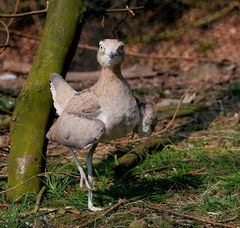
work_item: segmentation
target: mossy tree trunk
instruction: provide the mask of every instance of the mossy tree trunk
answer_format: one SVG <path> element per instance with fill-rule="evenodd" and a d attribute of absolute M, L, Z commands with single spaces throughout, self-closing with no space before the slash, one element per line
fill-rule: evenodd
<path fill-rule="evenodd" d="M 8 192 L 8 198 L 14 200 L 20 198 L 24 192 L 32 192 L 36 193 L 40 190 L 41 184 L 40 178 L 35 176 L 44 171 L 45 165 L 45 154 L 47 142 L 45 136 L 52 118 L 49 118 L 52 112 L 52 101 L 49 86 L 49 77 L 50 73 L 55 72 L 65 75 L 71 61 L 79 39 L 83 23 L 83 16 L 85 9 L 82 0 L 50 0 L 47 16 L 41 41 L 36 55 L 33 64 L 31 71 L 25 84 L 18 98 L 18 102 L 13 115 L 10 131 L 10 145 L 11 145 L 9 162 L 8 183 L 8 187 L 11 188 L 20 184 L 33 177 L 31 180 L 20 186 Z"/>

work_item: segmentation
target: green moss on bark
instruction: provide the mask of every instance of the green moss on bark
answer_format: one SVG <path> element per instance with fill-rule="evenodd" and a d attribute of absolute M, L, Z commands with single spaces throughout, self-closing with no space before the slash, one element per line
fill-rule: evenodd
<path fill-rule="evenodd" d="M 49 125 L 49 118 L 52 108 L 52 101 L 49 86 L 49 73 L 56 72 L 64 75 L 70 63 L 75 49 L 79 39 L 83 22 L 82 21 L 85 8 L 81 0 L 50 0 L 49 5 L 48 12 L 41 41 L 30 73 L 28 77 L 27 81 L 20 94 L 18 100 L 13 116 L 10 131 L 10 143 L 11 145 L 9 163 L 8 183 L 8 187 L 11 188 L 22 183 L 28 179 L 39 174 L 44 168 L 45 160 L 46 140 L 45 135 Z M 13 190 L 8 192 L 8 199 L 16 199 L 26 192 L 32 192 L 37 193 L 40 189 L 41 184 L 40 177 L 35 177 L 30 181 Z"/>

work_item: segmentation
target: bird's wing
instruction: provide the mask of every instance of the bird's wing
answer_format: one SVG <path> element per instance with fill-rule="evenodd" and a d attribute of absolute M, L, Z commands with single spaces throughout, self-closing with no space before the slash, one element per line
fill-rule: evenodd
<path fill-rule="evenodd" d="M 157 113 L 154 108 L 151 104 L 140 100 L 136 98 L 139 109 L 140 114 L 140 118 L 138 123 L 135 129 L 135 133 L 136 131 L 138 135 L 143 136 L 147 136 L 151 135 L 154 130 L 157 123 L 158 117 Z"/>
<path fill-rule="evenodd" d="M 97 119 L 89 118 L 91 117 L 82 116 L 71 114 L 63 113 L 57 120 L 54 124 L 50 129 L 47 135 L 47 138 L 57 142 L 60 144 L 71 147 L 79 148 L 83 148 L 93 143 L 97 142 L 102 135 L 105 131 L 105 126 L 103 122 Z"/>
<path fill-rule="evenodd" d="M 92 89 L 86 89 L 82 91 L 75 93 L 71 100 L 68 103 L 64 111 L 70 114 L 73 114 L 78 115 L 78 114 L 87 116 L 95 118 L 101 113 L 101 106 L 96 95 L 90 90 Z"/>
<path fill-rule="evenodd" d="M 74 95 L 67 105 L 61 116 L 57 120 L 51 128 L 47 134 L 47 138 L 57 142 L 63 145 L 69 146 L 71 147 L 82 148 L 92 143 L 97 142 L 102 135 L 105 131 L 105 124 L 100 120 L 96 118 L 101 112 L 101 107 L 95 95 L 88 89 Z"/>
<path fill-rule="evenodd" d="M 54 106 L 58 115 L 61 115 L 63 111 L 66 107 L 68 103 L 72 98 L 76 92 L 60 75 L 56 73 L 52 73 L 50 77 L 50 88 L 52 95 L 53 100 L 54 102 Z"/>

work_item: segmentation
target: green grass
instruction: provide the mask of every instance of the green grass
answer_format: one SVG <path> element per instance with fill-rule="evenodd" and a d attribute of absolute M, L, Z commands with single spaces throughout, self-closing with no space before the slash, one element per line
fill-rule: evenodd
<path fill-rule="evenodd" d="M 71 171 L 68 164 L 64 165 L 65 164 L 54 164 L 49 167 L 50 172 L 52 172 L 52 175 L 51 173 L 49 174 L 48 175 L 44 182 L 48 190 L 48 194 L 52 197 L 61 197 L 68 185 L 69 186 L 71 182 L 71 180 L 70 176 L 62 175 L 61 176 L 61 172 L 66 172 L 64 173 L 71 172 Z"/>
<path fill-rule="evenodd" d="M 105 217 L 100 217 L 94 222 L 96 227 L 101 226 L 107 222 L 109 226 L 117 224 L 128 226 L 137 216 L 155 225 L 159 223 L 165 224 L 165 220 L 162 222 L 162 215 L 148 209 L 149 204 L 154 203 L 168 207 L 172 210 L 197 216 L 203 216 L 207 217 L 211 214 L 214 220 L 224 221 L 230 219 L 235 216 L 240 212 L 240 168 L 239 135 L 235 133 L 229 134 L 221 134 L 216 131 L 205 137 L 194 139 L 190 142 L 167 146 L 162 151 L 158 151 L 146 157 L 144 163 L 136 167 L 130 172 L 122 178 L 117 178 L 111 168 L 111 164 L 115 161 L 114 157 L 96 166 L 95 181 L 94 202 L 96 206 L 105 207 L 116 204 L 119 198 L 123 198 L 127 199 L 129 206 L 117 213 L 113 213 L 107 221 Z M 42 208 L 62 208 L 70 206 L 85 213 L 92 218 L 91 214 L 87 213 L 87 192 L 86 188 L 80 189 L 78 172 L 74 164 L 60 164 L 56 163 L 48 165 L 48 174 L 45 180 L 47 191 L 43 198 L 41 205 Z M 20 203 L 15 203 L 9 206 L 8 210 L 0 212 L 1 221 L 12 226 L 8 227 L 22 227 L 32 223 L 34 220 L 42 221 L 43 216 L 43 212 L 23 218 L 20 217 L 19 214 L 32 208 L 36 199 L 29 195 Z M 63 211 L 60 215 L 54 216 L 50 222 L 65 224 L 69 224 L 69 216 L 75 216 Z M 145 217 L 134 210 L 149 210 L 149 212 Z M 211 147 L 211 144 L 219 142 L 221 146 Z M 80 224 L 80 220 L 76 217 L 73 224 Z M 240 224 L 240 218 L 236 218 L 233 223 Z M 5 182 L 0 182 L 1 189 L 5 188 Z M 202 226 L 200 222 L 195 222 L 194 227 Z M 0 202 L 6 202 L 3 195 Z"/>
<path fill-rule="evenodd" d="M 13 228 L 30 227 L 30 225 L 40 217 L 43 215 L 39 214 L 35 214 L 27 216 L 23 216 L 22 213 L 31 210 L 31 208 L 34 202 L 34 198 L 32 195 L 26 194 L 25 194 L 21 202 L 13 202 L 8 204 L 8 208 L 5 208 L 5 210 L 0 210 L 0 227 L 9 227 Z M 1 199 L 0 204 L 1 206 L 3 202 Z"/>

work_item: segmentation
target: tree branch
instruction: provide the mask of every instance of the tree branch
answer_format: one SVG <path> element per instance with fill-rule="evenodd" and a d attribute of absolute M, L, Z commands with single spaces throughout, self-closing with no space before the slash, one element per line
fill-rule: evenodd
<path fill-rule="evenodd" d="M 12 14 L 16 14 L 19 6 L 20 0 L 16 0 L 14 9 L 12 13 Z M 11 18 L 8 22 L 7 24 L 8 28 L 11 26 L 14 20 L 14 18 Z"/>
<path fill-rule="evenodd" d="M 139 53 L 128 51 L 126 51 L 125 54 L 129 56 L 140 58 L 155 59 L 164 59 L 175 60 L 188 61 L 192 61 L 194 60 L 193 57 L 174 56 L 161 56 L 157 54 Z M 21 37 L 34 40 L 40 40 L 40 37 L 23 33 L 21 32 L 9 29 L 9 33 Z M 97 51 L 98 49 L 98 47 L 89 45 L 87 44 L 78 44 L 78 48 L 93 51 Z M 215 63 L 217 63 L 221 60 L 214 59 L 216 60 L 212 60 L 205 58 L 196 58 L 197 61 L 204 62 L 209 61 Z M 4 30 L 0 28 L 0 31 L 6 31 Z"/>
<path fill-rule="evenodd" d="M 31 15 L 42 14 L 47 12 L 48 8 L 48 2 L 47 0 L 47 5 L 45 9 L 33 11 L 21 13 L 13 14 L 8 14 L 0 13 L 0 18 L 15 18 L 27 16 Z M 108 9 L 104 12 L 107 13 L 118 13 L 131 12 L 138 10 L 143 10 L 144 8 L 144 6 L 141 6 L 137 7 L 130 7 L 115 9 Z"/>
<path fill-rule="evenodd" d="M 0 48 L 4 48 L 9 47 L 9 44 L 0 44 Z M 1 51 L 0 54 L 2 53 Z"/>
<path fill-rule="evenodd" d="M 15 18 L 27 16 L 31 15 L 42 14 L 47 12 L 48 8 L 48 2 L 47 0 L 47 4 L 45 9 L 33 11 L 21 13 L 13 14 L 6 14 L 0 13 L 0 18 Z"/>
<path fill-rule="evenodd" d="M 144 8 L 144 6 L 141 6 L 137 7 L 128 7 L 120 9 L 108 9 L 107 8 L 106 13 L 118 13 L 116 12 L 120 13 L 129 12 L 133 13 L 131 12 L 138 10 L 143 10 Z"/>
<path fill-rule="evenodd" d="M 7 35 L 5 43 L 0 45 L 0 48 L 4 48 L 3 49 L 0 53 L 1 54 L 5 49 L 5 48 L 9 46 L 9 40 L 10 36 L 8 27 L 5 22 L 4 23 L 1 19 L 0 22 L 4 27 L 6 29 L 4 30 L 6 33 L 6 37 Z"/>
<path fill-rule="evenodd" d="M 128 42 L 132 42 L 131 43 L 144 41 L 147 42 L 152 41 L 156 41 L 170 39 L 175 39 L 183 35 L 193 28 L 197 28 L 214 22 L 218 20 L 229 13 L 230 12 L 236 9 L 240 9 L 240 3 L 236 2 L 232 2 L 227 5 L 227 6 L 212 14 L 208 16 L 203 17 L 192 22 L 190 22 L 184 26 L 180 27 L 179 29 L 162 31 L 159 33 L 152 31 L 137 37 L 130 37 L 128 38 Z"/>
<path fill-rule="evenodd" d="M 39 211 L 40 203 L 43 195 L 46 190 L 46 188 L 47 187 L 43 186 L 39 193 L 38 193 L 35 205 L 33 209 L 24 213 L 20 213 L 21 218 L 22 217 L 25 217 L 30 215 L 35 214 Z"/>

